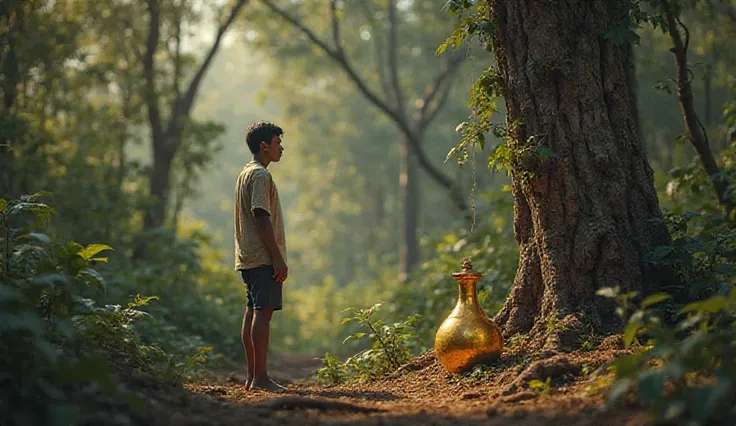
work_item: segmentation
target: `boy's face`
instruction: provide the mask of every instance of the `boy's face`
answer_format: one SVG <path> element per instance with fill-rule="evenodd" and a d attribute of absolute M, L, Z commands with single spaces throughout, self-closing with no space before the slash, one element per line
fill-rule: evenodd
<path fill-rule="evenodd" d="M 282 156 L 283 149 L 281 137 L 274 135 L 269 143 L 261 142 L 261 149 L 264 156 L 268 158 L 272 162 L 279 162 Z"/>

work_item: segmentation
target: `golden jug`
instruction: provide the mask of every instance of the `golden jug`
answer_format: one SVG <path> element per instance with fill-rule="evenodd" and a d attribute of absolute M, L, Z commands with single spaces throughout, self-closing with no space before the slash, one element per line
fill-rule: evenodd
<path fill-rule="evenodd" d="M 478 302 L 477 297 L 476 282 L 481 278 L 482 274 L 472 272 L 472 266 L 469 260 L 464 260 L 463 265 L 463 272 L 451 274 L 458 283 L 459 295 L 455 308 L 439 327 L 435 337 L 435 352 L 437 357 L 446 370 L 452 373 L 464 372 L 476 365 L 490 362 L 500 357 L 503 346 L 500 330 L 493 320 L 483 311 Z"/>

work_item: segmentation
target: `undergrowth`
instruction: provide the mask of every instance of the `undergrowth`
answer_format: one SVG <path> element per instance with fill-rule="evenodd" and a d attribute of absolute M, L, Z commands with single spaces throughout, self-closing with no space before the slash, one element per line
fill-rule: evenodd
<path fill-rule="evenodd" d="M 617 300 L 619 314 L 625 321 L 624 344 L 634 352 L 619 359 L 612 365 L 617 378 L 609 393 L 608 405 L 613 405 L 627 397 L 636 399 L 649 408 L 655 421 L 680 420 L 692 425 L 722 424 L 723 419 L 736 417 L 734 406 L 736 389 L 736 221 L 721 211 L 710 195 L 709 178 L 699 166 L 673 170 L 673 179 L 669 182 L 665 200 L 673 212 L 666 216 L 673 240 L 670 245 L 655 248 L 647 259 L 647 263 L 666 267 L 675 273 L 677 283 L 665 287 L 662 293 L 651 295 L 639 301 L 636 293 L 621 293 L 618 288 L 600 289 L 599 295 Z M 724 172 L 733 180 L 736 170 L 736 142 L 722 154 L 720 162 Z M 736 116 L 727 117 L 731 126 L 736 125 Z"/>
<path fill-rule="evenodd" d="M 323 366 L 316 371 L 316 376 L 318 383 L 326 385 L 335 385 L 348 382 L 361 382 L 381 377 L 385 374 L 396 370 L 411 359 L 416 343 L 416 335 L 413 327 L 420 315 L 413 315 L 401 321 L 387 324 L 381 319 L 375 317 L 382 304 L 378 303 L 367 309 L 350 308 L 344 311 L 350 315 L 344 318 L 343 323 L 355 323 L 360 329 L 349 335 L 342 343 L 355 341 L 361 346 L 367 346 L 341 363 L 338 358 L 327 353 L 323 359 Z"/>
<path fill-rule="evenodd" d="M 125 398 L 133 409 L 141 409 L 141 399 L 121 386 L 120 377 L 132 372 L 149 375 L 172 384 L 197 378 L 209 348 L 202 348 L 191 356 L 177 357 L 154 345 L 143 344 L 135 327 L 149 315 L 143 310 L 156 296 L 143 297 L 137 294 L 125 305 L 98 305 L 93 299 L 106 291 L 106 280 L 95 267 L 109 260 L 101 254 L 113 249 L 105 244 L 80 245 L 74 242 L 60 242 L 42 231 L 55 213 L 53 208 L 39 201 L 42 193 L 10 200 L 0 199 L 0 331 L 0 340 L 4 343 L 0 348 L 0 411 L 8 424 L 74 425 L 81 421 L 80 401 L 96 399 L 100 393 Z"/>

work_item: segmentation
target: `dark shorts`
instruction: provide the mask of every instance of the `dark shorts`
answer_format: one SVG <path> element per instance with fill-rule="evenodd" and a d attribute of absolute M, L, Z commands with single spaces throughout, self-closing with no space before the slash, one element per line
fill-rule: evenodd
<path fill-rule="evenodd" d="M 274 278 L 274 269 L 272 265 L 266 265 L 250 269 L 240 271 L 243 280 L 246 285 L 247 291 L 247 307 L 258 310 L 271 307 L 275 310 L 281 310 L 283 306 L 282 291 L 282 284 L 278 283 Z"/>

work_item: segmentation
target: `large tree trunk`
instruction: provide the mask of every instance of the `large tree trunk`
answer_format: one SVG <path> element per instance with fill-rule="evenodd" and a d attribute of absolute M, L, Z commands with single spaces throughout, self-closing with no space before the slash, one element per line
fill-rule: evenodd
<path fill-rule="evenodd" d="M 586 325 L 603 334 L 619 323 L 609 302 L 595 295 L 597 288 L 618 286 L 644 294 L 655 290 L 656 284 L 646 278 L 642 260 L 652 246 L 666 243 L 670 238 L 663 223 L 653 182 L 653 174 L 646 157 L 637 118 L 636 99 L 629 76 L 633 61 L 630 45 L 617 45 L 601 36 L 604 31 L 626 21 L 628 3 L 618 0 L 490 0 L 497 31 L 496 59 L 503 82 L 508 124 L 513 136 L 511 147 L 517 153 L 531 145 L 531 154 L 521 154 L 513 161 L 512 172 L 516 239 L 520 246 L 520 259 L 512 292 L 496 318 L 506 337 L 519 333 L 531 333 L 530 346 L 555 348 L 568 343 L 559 339 L 563 333 Z M 556 155 L 547 159 L 538 155 L 537 144 L 553 151 Z"/>
<path fill-rule="evenodd" d="M 417 161 L 411 150 L 407 137 L 404 137 L 400 147 L 400 192 L 402 211 L 400 247 L 400 262 L 399 279 L 403 281 L 407 278 L 413 268 L 419 260 L 419 250 L 417 234 L 420 191 Z"/>

